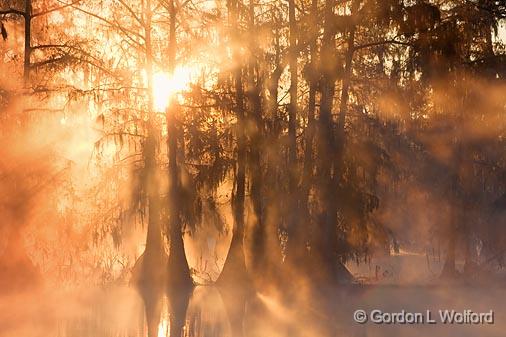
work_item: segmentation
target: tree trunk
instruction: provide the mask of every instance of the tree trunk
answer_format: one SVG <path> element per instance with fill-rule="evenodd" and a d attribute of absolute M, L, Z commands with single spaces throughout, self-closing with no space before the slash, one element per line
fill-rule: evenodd
<path fill-rule="evenodd" d="M 244 216 L 245 194 L 246 152 L 244 93 L 242 79 L 242 72 L 243 66 L 238 64 L 233 74 L 236 100 L 235 110 L 237 118 L 237 160 L 235 180 L 235 193 L 232 201 L 234 225 L 232 239 L 229 251 L 221 274 L 218 280 L 219 284 L 234 284 L 240 286 L 246 286 L 251 282 L 246 269 L 244 249 Z M 231 26 L 235 28 L 232 34 L 232 39 L 236 44 L 239 40 L 237 33 L 239 25 L 239 1 L 235 0 L 229 2 L 229 9 Z M 239 52 L 236 48 L 234 51 L 234 61 L 238 62 L 241 58 Z"/>
<path fill-rule="evenodd" d="M 251 186 L 251 197 L 256 223 L 254 224 L 253 239 L 253 269 L 258 270 L 266 267 L 266 236 L 262 195 L 263 182 L 262 177 L 263 173 L 261 161 L 261 154 L 263 131 L 262 110 L 260 94 L 258 86 L 254 78 L 255 66 L 250 66 L 250 90 L 249 94 L 252 108 L 252 117 L 255 128 L 251 135 L 250 162 Z"/>
<path fill-rule="evenodd" d="M 289 44 L 290 52 L 289 59 L 290 81 L 290 100 L 288 108 L 288 168 L 288 196 L 286 212 L 288 239 L 286 251 L 287 260 L 289 267 L 298 265 L 305 248 L 305 245 L 301 233 L 299 218 L 297 203 L 298 199 L 297 184 L 297 150 L 296 146 L 297 110 L 298 75 L 297 58 L 297 40 L 298 30 L 296 22 L 295 9 L 295 4 L 294 0 L 288 0 L 289 18 Z"/>
<path fill-rule="evenodd" d="M 235 192 L 233 200 L 233 215 L 234 223 L 233 234 L 230 248 L 224 266 L 223 270 L 219 278 L 219 283 L 227 283 L 231 281 L 235 283 L 235 281 L 244 282 L 249 279 L 245 265 L 244 244 L 244 214 L 245 192 L 245 173 L 246 151 L 246 141 L 244 133 L 244 114 L 242 80 L 242 71 L 240 69 L 236 71 L 235 78 L 236 97 L 237 103 L 236 112 L 238 120 L 237 151 L 237 162 L 235 182 Z"/>
<path fill-rule="evenodd" d="M 158 146 L 158 136 L 154 122 L 155 118 L 153 92 L 153 60 L 151 34 L 152 5 L 151 0 L 147 0 L 144 9 L 145 14 L 144 27 L 145 33 L 147 86 L 148 96 L 148 107 L 147 138 L 144 145 L 145 181 L 148 204 L 148 225 L 145 251 L 139 260 L 140 268 L 134 267 L 134 276 L 145 304 L 146 315 L 148 322 L 148 337 L 156 337 L 161 313 L 161 297 L 163 293 L 167 275 L 167 271 L 164 267 L 169 262 L 162 245 L 161 216 L 161 208 L 158 188 L 159 184 L 157 177 L 158 172 L 156 158 L 156 150 Z"/>
<path fill-rule="evenodd" d="M 456 254 L 455 255 L 456 247 L 456 234 L 457 230 L 455 227 L 456 225 L 452 219 L 452 222 L 450 230 L 450 234 L 448 240 L 447 253 L 444 265 L 442 271 L 441 277 L 446 278 L 456 278 L 457 274 L 455 262 Z"/>
<path fill-rule="evenodd" d="M 169 287 L 182 288 L 189 287 L 193 284 L 188 263 L 186 257 L 184 248 L 183 231 L 180 200 L 181 200 L 181 189 L 178 165 L 177 162 L 177 142 L 178 134 L 176 125 L 177 121 L 174 115 L 177 113 L 176 105 L 169 108 L 167 113 L 168 149 L 170 187 L 169 188 L 169 227 L 168 234 L 170 243 L 168 263 L 168 275 Z"/>
<path fill-rule="evenodd" d="M 330 158 L 335 151 L 335 145 L 333 129 L 332 110 L 335 87 L 335 71 L 334 66 L 335 41 L 332 29 L 334 1 L 327 0 L 325 4 L 324 31 L 323 36 L 321 58 L 320 62 L 323 70 L 320 86 L 321 93 L 320 114 L 318 126 L 318 142 L 320 174 L 319 184 L 321 192 L 321 199 L 322 203 L 321 212 L 318 221 L 319 223 L 316 242 L 315 252 L 321 265 L 318 271 L 324 279 L 335 279 L 335 265 L 337 260 L 336 249 L 337 242 L 336 229 L 336 224 L 333 220 L 333 214 L 336 208 L 334 202 L 334 190 L 332 184 L 332 167 Z"/>
<path fill-rule="evenodd" d="M 355 37 L 355 26 L 351 26 L 348 34 L 344 73 L 342 81 L 339 114 L 339 119 L 336 132 L 336 151 L 334 159 L 334 164 L 332 182 L 332 187 L 335 192 L 335 198 L 334 203 L 338 208 L 339 205 L 346 196 L 339 192 L 344 168 L 344 155 L 346 143 L 345 125 L 348 112 L 348 104 L 352 73 Z M 344 282 L 348 282 L 352 280 L 352 275 L 342 263 L 341 256 L 337 256 L 337 276 L 339 281 Z M 337 209 L 331 214 L 331 222 L 337 225 Z M 357 1 L 352 4 L 352 16 L 356 11 Z M 344 236 L 344 233 L 340 233 L 340 236 Z"/>
<path fill-rule="evenodd" d="M 176 98 L 170 100 L 166 113 L 167 135 L 168 169 L 169 180 L 170 184 L 169 191 L 169 220 L 168 224 L 169 228 L 168 233 L 170 244 L 169 256 L 167 265 L 169 286 L 177 289 L 188 288 L 192 286 L 192 281 L 189 268 L 184 249 L 183 231 L 181 215 L 181 185 L 177 160 L 178 146 L 178 135 L 180 134 L 177 129 L 177 115 L 179 111 Z M 169 1 L 170 20 L 169 43 L 169 76 L 174 75 L 176 55 L 176 10 L 174 0 Z"/>
<path fill-rule="evenodd" d="M 146 64 L 148 99 L 148 108 L 147 137 L 145 141 L 143 150 L 144 168 L 144 181 L 148 203 L 148 225 L 145 251 L 134 268 L 134 281 L 145 288 L 144 290 L 157 293 L 165 278 L 165 272 L 162 267 L 167 259 L 162 246 L 162 241 L 160 221 L 160 204 L 158 186 L 156 157 L 157 139 L 157 134 L 154 122 L 153 99 L 153 65 L 151 39 L 151 0 L 147 0 L 145 10 L 145 26 L 144 24 L 146 47 Z M 142 296 L 152 297 L 148 293 Z"/>
<path fill-rule="evenodd" d="M 321 175 L 320 184 L 322 191 L 322 212 L 319 220 L 321 224 L 318 243 L 319 255 L 322 263 L 323 277 L 331 281 L 348 281 L 351 275 L 340 261 L 337 252 L 338 241 L 337 236 L 337 217 L 338 183 L 341 178 L 343 162 L 344 146 L 344 123 L 347 111 L 354 45 L 354 26 L 349 27 L 347 43 L 348 47 L 346 54 L 345 69 L 342 83 L 339 122 L 337 126 L 337 134 L 334 136 L 334 124 L 332 116 L 333 101 L 335 90 L 336 69 L 335 50 L 335 38 L 332 25 L 334 18 L 333 9 L 335 1 L 327 0 L 325 7 L 325 13 L 324 32 L 322 45 L 321 62 L 323 69 L 323 74 L 321 82 L 321 100 L 319 126 L 319 152 L 321 163 Z M 357 2 L 353 2 L 352 16 L 356 9 Z"/>
<path fill-rule="evenodd" d="M 307 80 L 309 88 L 308 109 L 304 154 L 303 172 L 300 196 L 298 208 L 301 213 L 304 225 L 301 236 L 305 239 L 304 244 L 304 255 L 301 257 L 308 262 L 309 252 L 305 248 L 307 243 L 311 248 L 312 244 L 311 232 L 313 233 L 309 205 L 309 195 L 313 182 L 313 151 L 315 131 L 316 94 L 318 81 L 316 68 L 317 58 L 317 24 L 316 20 L 313 24 L 312 38 L 310 42 L 310 62 L 309 71 L 307 75 Z M 318 16 L 318 0 L 312 0 L 311 9 L 311 14 L 315 21 Z"/>
<path fill-rule="evenodd" d="M 456 278 L 458 274 L 456 268 L 455 259 L 456 261 L 456 244 L 458 235 L 459 221 L 459 209 L 457 200 L 458 196 L 459 182 L 459 178 L 457 172 L 454 172 L 454 177 L 453 177 L 450 189 L 454 200 L 452 200 L 450 212 L 450 223 L 448 243 L 446 259 L 442 270 L 441 277 L 445 278 L 450 279 Z"/>
<path fill-rule="evenodd" d="M 25 36 L 24 41 L 24 64 L 23 71 L 24 89 L 28 89 L 30 78 L 30 68 L 31 62 L 30 64 L 31 48 L 31 30 L 32 8 L 32 0 L 25 0 L 24 19 L 25 30 L 24 33 Z"/>
<path fill-rule="evenodd" d="M 279 237 L 279 226 L 283 217 L 282 210 L 282 205 L 279 196 L 281 192 L 281 186 L 279 176 L 279 153 L 281 129 L 278 105 L 278 93 L 279 81 L 282 71 L 282 67 L 280 63 L 279 33 L 276 29 L 275 42 L 276 51 L 275 60 L 276 69 L 270 75 L 267 81 L 267 90 L 269 94 L 265 98 L 268 116 L 265 130 L 266 143 L 273 144 L 268 149 L 264 148 L 266 165 L 264 183 L 268 188 L 264 189 L 265 206 L 264 207 L 264 229 L 266 256 L 270 268 L 279 271 L 282 264 L 282 260 L 281 247 Z"/>
<path fill-rule="evenodd" d="M 156 154 L 157 142 L 156 128 L 154 124 L 155 115 L 153 105 L 153 66 L 151 38 L 151 1 L 147 0 L 145 32 L 146 48 L 146 58 L 148 97 L 148 134 L 144 149 L 146 178 L 147 176 L 146 186 L 148 201 L 149 213 L 148 235 L 147 233 L 146 252 L 154 251 L 159 252 L 162 247 L 160 223 L 160 205 L 158 191 L 158 184 L 156 176 L 157 172 Z"/>

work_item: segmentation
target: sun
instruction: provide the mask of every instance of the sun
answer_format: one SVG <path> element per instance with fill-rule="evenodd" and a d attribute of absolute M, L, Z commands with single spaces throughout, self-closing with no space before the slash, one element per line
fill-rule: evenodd
<path fill-rule="evenodd" d="M 182 67 L 177 67 L 172 76 L 168 73 L 162 71 L 154 73 L 153 78 L 153 88 L 154 108 L 158 111 L 164 111 L 174 99 L 177 99 L 177 95 L 189 88 L 192 76 L 192 72 L 190 68 Z"/>

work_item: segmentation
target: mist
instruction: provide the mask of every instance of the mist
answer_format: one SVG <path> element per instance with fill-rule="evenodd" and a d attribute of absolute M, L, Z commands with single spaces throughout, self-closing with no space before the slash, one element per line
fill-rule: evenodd
<path fill-rule="evenodd" d="M 506 327 L 504 298 L 506 239 L 506 6 L 496 1 L 264 0 L 260 1 L 90 0 L 0 0 L 0 336 L 112 337 L 395 336 L 502 336 Z M 491 313 L 494 322 L 443 322 L 440 312 L 452 312 L 462 319 Z M 422 317 L 420 322 L 407 322 L 411 317 Z"/>

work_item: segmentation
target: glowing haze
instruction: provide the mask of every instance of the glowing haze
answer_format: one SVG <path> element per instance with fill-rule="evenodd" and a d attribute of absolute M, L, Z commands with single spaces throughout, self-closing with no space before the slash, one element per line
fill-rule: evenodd
<path fill-rule="evenodd" d="M 156 111 L 165 111 L 172 101 L 177 101 L 179 100 L 178 96 L 185 90 L 189 88 L 192 80 L 192 69 L 185 67 L 177 67 L 173 75 L 163 71 L 155 72 L 153 76 L 153 89 L 154 107 Z"/>

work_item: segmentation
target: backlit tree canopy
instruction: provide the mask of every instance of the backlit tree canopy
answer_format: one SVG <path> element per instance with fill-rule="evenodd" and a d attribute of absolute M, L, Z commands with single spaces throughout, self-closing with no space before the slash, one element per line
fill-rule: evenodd
<path fill-rule="evenodd" d="M 177 290 L 203 283 L 233 284 L 258 289 L 278 287 L 295 277 L 311 284 L 338 284 L 358 281 L 349 270 L 351 264 L 367 264 L 371 257 L 407 252 L 443 256 L 442 276 L 456 278 L 466 274 L 475 279 L 504 264 L 506 87 L 506 7 L 502 1 L 474 0 L 423 1 L 393 0 L 259 0 L 195 1 L 173 0 L 29 0 L 0 2 L 1 35 L 0 92 L 0 268 L 8 285 L 24 286 L 36 282 L 94 283 L 131 282 L 141 286 L 167 283 Z"/>

